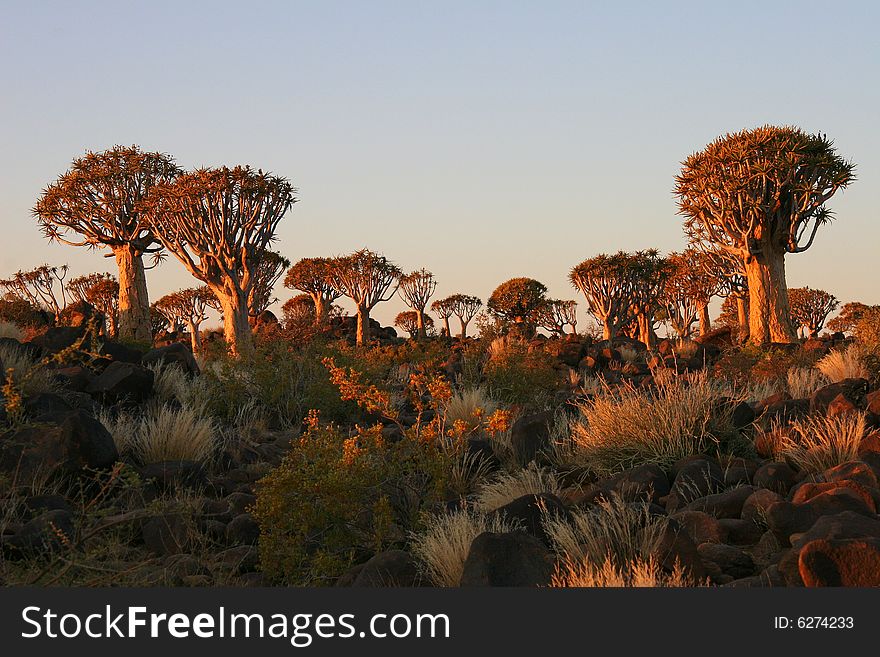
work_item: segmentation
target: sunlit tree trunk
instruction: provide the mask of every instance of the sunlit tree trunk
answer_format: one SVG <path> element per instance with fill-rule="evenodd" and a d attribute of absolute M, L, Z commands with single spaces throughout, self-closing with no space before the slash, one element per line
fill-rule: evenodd
<path fill-rule="evenodd" d="M 466 337 L 467 327 L 469 323 L 469 321 L 465 321 L 460 319 L 461 329 L 460 335 L 460 339 L 463 341 Z"/>
<path fill-rule="evenodd" d="M 427 335 L 424 318 L 424 309 L 420 309 L 416 308 L 417 320 L 417 326 L 416 339 L 419 340 L 423 339 L 427 337 Z"/>
<path fill-rule="evenodd" d="M 360 346 L 369 344 L 371 338 L 370 333 L 370 325 L 369 308 L 362 305 L 358 305 L 357 310 L 357 321 L 356 344 Z"/>
<path fill-rule="evenodd" d="M 749 290 L 749 338 L 754 344 L 781 343 L 794 343 L 797 338 L 791 323 L 785 273 L 784 254 L 772 252 L 746 259 L 745 266 Z"/>
<path fill-rule="evenodd" d="M 222 288 L 212 288 L 220 302 L 223 316 L 225 339 L 232 355 L 238 357 L 246 356 L 252 354 L 254 350 L 253 336 L 249 321 L 249 313 L 247 299 L 247 295 L 228 291 Z"/>
<path fill-rule="evenodd" d="M 699 335 L 703 336 L 707 335 L 711 330 L 711 325 L 708 308 L 708 304 L 704 303 L 698 304 Z"/>
<path fill-rule="evenodd" d="M 119 300 L 118 305 L 119 319 L 118 338 L 123 339 L 130 339 L 151 342 L 152 338 L 150 326 L 149 303 L 145 272 L 141 255 L 129 243 L 113 249 L 118 268 L 119 276 Z"/>
<path fill-rule="evenodd" d="M 651 319 L 646 313 L 640 313 L 637 318 L 639 331 L 639 340 L 645 345 L 647 349 L 653 349 L 656 342 L 656 335 L 654 332 Z"/>
<path fill-rule="evenodd" d="M 329 316 L 329 302 L 320 294 L 314 294 L 312 297 L 315 307 L 316 325 L 322 327 L 327 325 Z"/>
<path fill-rule="evenodd" d="M 451 338 L 451 331 L 449 321 L 449 317 L 447 316 L 448 317 L 443 317 L 444 323 L 444 328 L 446 337 Z"/>
<path fill-rule="evenodd" d="M 190 321 L 187 325 L 191 338 L 191 347 L 193 354 L 199 354 L 201 350 L 201 338 L 199 328 L 195 323 Z"/>

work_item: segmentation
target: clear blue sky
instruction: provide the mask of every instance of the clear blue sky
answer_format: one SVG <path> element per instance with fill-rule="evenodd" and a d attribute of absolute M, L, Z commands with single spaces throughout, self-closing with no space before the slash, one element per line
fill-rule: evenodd
<path fill-rule="evenodd" d="M 74 274 L 113 269 L 113 262 L 93 252 L 45 243 L 28 211 L 41 191 L 85 151 L 132 143 L 173 154 L 182 166 L 251 164 L 289 177 L 299 189 L 300 201 L 281 224 L 278 247 L 290 259 L 347 252 L 365 246 L 384 253 L 408 270 L 427 266 L 440 279 L 439 295 L 461 291 L 486 297 L 499 282 L 520 274 L 542 279 L 556 298 L 579 298 L 566 279 L 570 267 L 599 252 L 656 247 L 667 252 L 685 245 L 671 190 L 681 160 L 722 133 L 768 123 L 792 123 L 833 137 L 840 152 L 857 164 L 858 181 L 831 202 L 838 219 L 822 231 L 810 252 L 788 257 L 789 285 L 823 287 L 842 299 L 880 303 L 876 266 L 880 248 L 880 184 L 878 2 L 408 2 L 8 2 L 0 3 L 0 157 L 0 277 L 44 262 L 69 263 Z M 193 284 L 188 274 L 172 261 L 149 273 L 151 297 Z M 403 306 L 397 301 L 380 306 L 374 315 L 386 324 Z"/>

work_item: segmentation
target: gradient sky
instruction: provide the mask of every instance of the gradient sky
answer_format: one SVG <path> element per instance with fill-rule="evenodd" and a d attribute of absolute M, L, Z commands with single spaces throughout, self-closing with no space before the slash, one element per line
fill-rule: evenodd
<path fill-rule="evenodd" d="M 880 303 L 877 268 L 880 251 L 880 140 L 878 136 L 880 49 L 876 34 L 880 13 L 877 2 L 436 2 L 121 2 L 0 2 L 0 276 L 45 262 L 71 265 L 72 275 L 115 268 L 101 253 L 46 243 L 29 212 L 41 190 L 83 153 L 125 143 L 171 153 L 183 167 L 250 164 L 291 178 L 301 199 L 280 226 L 278 249 L 290 259 L 345 253 L 365 246 L 387 255 L 407 271 L 425 266 L 439 278 L 438 295 L 461 292 L 487 297 L 498 283 L 518 275 L 543 280 L 553 297 L 581 299 L 566 280 L 570 267 L 597 253 L 655 247 L 667 253 L 686 244 L 671 191 L 681 160 L 722 133 L 769 123 L 793 124 L 830 135 L 842 155 L 856 162 L 858 181 L 831 201 L 837 219 L 820 233 L 810 251 L 787 258 L 789 286 L 823 287 L 841 299 Z M 174 260 L 148 273 L 151 298 L 194 283 Z M 373 316 L 388 324 L 404 305 L 397 300 L 378 307 Z"/>

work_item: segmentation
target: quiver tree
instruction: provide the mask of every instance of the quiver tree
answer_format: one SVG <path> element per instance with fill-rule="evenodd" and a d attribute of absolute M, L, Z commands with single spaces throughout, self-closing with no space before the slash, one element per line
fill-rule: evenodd
<path fill-rule="evenodd" d="M 33 209 L 33 213 L 48 238 L 70 245 L 109 249 L 115 258 L 118 269 L 119 299 L 119 336 L 127 339 L 150 340 L 149 305 L 143 255 L 150 253 L 159 262 L 161 250 L 142 215 L 141 204 L 154 185 L 170 182 L 182 172 L 170 156 L 159 153 L 144 153 L 136 146 L 117 146 L 101 153 L 89 153 L 73 161 L 71 168 L 54 183 L 47 187 Z"/>
<path fill-rule="evenodd" d="M 306 258 L 299 261 L 288 270 L 284 282 L 285 287 L 306 293 L 312 298 L 315 317 L 315 323 L 322 327 L 327 325 L 330 310 L 332 305 L 341 295 L 330 283 L 330 275 L 331 259 L 325 258 Z"/>
<path fill-rule="evenodd" d="M 118 333 L 118 314 L 119 284 L 115 277 L 108 273 L 94 273 L 70 279 L 67 285 L 67 290 L 73 300 L 88 303 L 104 315 L 108 323 L 108 331 L 110 336 L 115 339 Z"/>
<path fill-rule="evenodd" d="M 28 271 L 18 271 L 11 279 L 0 280 L 0 288 L 35 307 L 46 310 L 53 315 L 57 323 L 63 309 L 67 304 L 67 295 L 64 280 L 69 269 L 67 265 L 56 267 L 45 264 Z"/>
<path fill-rule="evenodd" d="M 398 281 L 402 274 L 401 270 L 385 257 L 363 248 L 348 256 L 336 258 L 332 261 L 330 269 L 330 283 L 340 296 L 346 296 L 355 303 L 357 310 L 357 328 L 356 341 L 357 345 L 367 345 L 370 339 L 370 312 L 378 303 L 390 300 L 396 291 Z"/>
<path fill-rule="evenodd" d="M 796 339 L 791 320 L 785 273 L 785 254 L 805 251 L 811 246 L 819 227 L 832 219 L 826 203 L 840 189 L 847 187 L 854 179 L 854 165 L 839 156 L 825 135 L 809 135 L 795 127 L 766 126 L 721 137 L 685 160 L 675 186 L 680 213 L 686 217 L 684 227 L 691 240 L 709 243 L 738 257 L 743 263 L 749 287 L 750 339 L 759 345 L 771 342 L 790 343 Z"/>
<path fill-rule="evenodd" d="M 858 322 L 863 318 L 865 314 L 872 307 L 860 302 L 848 302 L 842 306 L 838 315 L 827 322 L 827 327 L 830 331 L 843 333 L 852 332 Z"/>
<path fill-rule="evenodd" d="M 201 352 L 201 341 L 200 324 L 208 319 L 205 313 L 213 294 L 206 285 L 174 292 L 159 299 L 155 304 L 156 308 L 166 316 L 175 327 L 185 326 L 190 334 L 191 346 L 194 355 Z"/>
<path fill-rule="evenodd" d="M 667 258 L 670 268 L 670 274 L 661 296 L 661 304 L 668 320 L 681 338 L 690 338 L 692 322 L 699 320 L 700 335 L 706 335 L 711 329 L 708 307 L 711 298 L 730 288 L 731 282 L 711 265 L 711 258 L 704 252 L 689 247 L 683 252 L 670 254 Z"/>
<path fill-rule="evenodd" d="M 748 284 L 743 261 L 738 257 L 727 251 L 703 244 L 694 244 L 699 250 L 700 255 L 696 262 L 703 270 L 705 275 L 717 282 L 716 295 L 722 297 L 731 299 L 731 313 L 735 310 L 735 314 L 738 319 L 737 329 L 737 336 L 739 341 L 747 341 L 749 334 L 749 303 Z"/>
<path fill-rule="evenodd" d="M 254 282 L 248 298 L 248 311 L 251 318 L 255 318 L 261 315 L 273 303 L 278 300 L 273 295 L 274 286 L 285 271 L 291 264 L 289 260 L 280 254 L 270 250 L 265 250 L 258 254 L 254 277 Z"/>
<path fill-rule="evenodd" d="M 839 306 L 839 302 L 835 296 L 823 290 L 805 287 L 801 288 L 790 288 L 789 293 L 789 300 L 791 309 L 792 319 L 797 327 L 805 329 L 806 337 L 816 337 L 823 327 L 829 314 Z"/>
<path fill-rule="evenodd" d="M 417 311 L 405 311 L 398 314 L 395 319 L 395 325 L 409 334 L 411 339 L 418 339 L 424 329 L 427 336 L 427 329 L 433 329 L 434 324 L 433 319 L 429 316 L 425 316 L 420 319 L 419 315 Z"/>
<path fill-rule="evenodd" d="M 425 314 L 425 309 L 437 286 L 437 282 L 432 273 L 424 269 L 421 269 L 400 277 L 398 292 L 404 303 L 414 311 L 417 315 L 418 328 L 416 337 L 420 339 L 426 337 L 426 320 L 430 319 Z"/>
<path fill-rule="evenodd" d="M 654 249 L 648 249 L 628 256 L 630 260 L 631 275 L 635 280 L 632 295 L 633 310 L 638 327 L 638 339 L 649 349 L 653 348 L 656 342 L 655 323 L 655 315 L 660 306 L 660 299 L 667 281 L 671 273 L 671 264 Z"/>
<path fill-rule="evenodd" d="M 508 280 L 497 287 L 487 301 L 487 308 L 490 314 L 504 322 L 512 324 L 520 330 L 529 335 L 535 334 L 535 313 L 546 300 L 547 287 L 537 280 L 525 277 L 520 277 Z"/>
<path fill-rule="evenodd" d="M 612 340 L 623 327 L 627 326 L 635 319 L 637 307 L 636 294 L 638 286 L 642 283 L 641 270 L 635 266 L 634 255 L 620 251 L 613 255 L 602 254 L 586 260 L 573 268 L 569 276 L 572 285 L 586 297 L 588 311 L 603 326 L 603 339 Z"/>
<path fill-rule="evenodd" d="M 179 320 L 170 315 L 168 307 L 161 303 L 161 297 L 159 301 L 153 302 L 150 306 L 150 315 L 151 331 L 154 337 L 163 332 L 176 332 L 180 327 Z"/>
<path fill-rule="evenodd" d="M 435 300 L 431 305 L 431 310 L 443 320 L 444 324 L 444 332 L 447 337 L 451 337 L 451 331 L 449 323 L 450 317 L 454 314 L 453 297 Z"/>
<path fill-rule="evenodd" d="M 288 179 L 241 166 L 233 168 L 201 169 L 181 175 L 176 181 L 155 185 L 144 205 L 146 220 L 161 244 L 181 262 L 194 277 L 205 283 L 216 297 L 222 310 L 226 343 L 234 356 L 246 355 L 254 351 L 253 338 L 248 320 L 251 295 L 258 282 L 258 271 L 263 254 L 274 239 L 277 225 L 295 201 L 294 189 Z"/>
<path fill-rule="evenodd" d="M 577 302 L 573 300 L 548 300 L 538 308 L 536 315 L 536 322 L 537 326 L 555 334 L 562 336 L 566 334 L 565 326 L 569 324 L 572 328 L 572 333 L 576 333 L 577 319 Z"/>
<path fill-rule="evenodd" d="M 459 320 L 461 329 L 459 337 L 463 341 L 467 336 L 467 329 L 468 325 L 478 313 L 483 304 L 481 300 L 476 296 L 460 294 L 456 294 L 446 298 L 450 304 L 452 313 L 456 315 Z"/>
<path fill-rule="evenodd" d="M 295 331 L 315 324 L 315 303 L 313 297 L 306 293 L 302 293 L 287 300 L 282 306 L 282 323 L 285 329 Z"/>

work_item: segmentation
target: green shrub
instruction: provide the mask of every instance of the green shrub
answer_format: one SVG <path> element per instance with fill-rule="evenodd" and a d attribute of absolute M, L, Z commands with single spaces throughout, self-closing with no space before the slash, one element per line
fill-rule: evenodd
<path fill-rule="evenodd" d="M 562 380 L 555 367 L 555 360 L 541 349 L 529 351 L 527 343 L 516 339 L 497 338 L 489 350 L 489 359 L 484 368 L 484 377 L 491 397 L 502 403 L 518 405 L 529 408 L 542 408 L 547 406 L 555 393 L 561 386 Z"/>
<path fill-rule="evenodd" d="M 443 500 L 452 463 L 452 458 L 433 445 L 406 438 L 396 443 L 387 443 L 382 438 L 380 427 L 362 431 L 354 437 L 346 438 L 333 426 L 318 426 L 317 415 L 310 415 L 309 429 L 292 447 L 279 466 L 258 482 L 256 503 L 253 512 L 261 528 L 259 547 L 263 572 L 272 581 L 295 585 L 328 585 L 354 564 L 364 561 L 377 552 L 390 546 L 402 544 L 408 532 L 418 528 L 423 510 Z"/>

